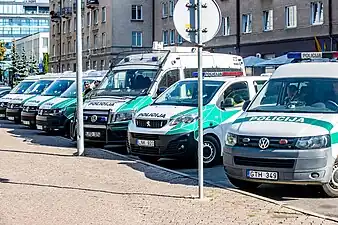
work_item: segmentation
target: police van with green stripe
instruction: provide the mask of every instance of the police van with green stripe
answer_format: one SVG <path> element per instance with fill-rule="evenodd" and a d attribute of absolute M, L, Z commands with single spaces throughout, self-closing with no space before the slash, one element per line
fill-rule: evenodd
<path fill-rule="evenodd" d="M 197 152 L 198 122 L 197 118 L 198 114 L 198 85 L 197 78 L 189 78 L 178 81 L 158 97 L 151 105 L 146 107 L 138 112 L 133 119 L 128 128 L 128 152 L 147 161 L 155 161 L 161 158 L 185 159 L 191 162 L 196 162 Z M 249 76 L 230 77 L 226 75 L 241 75 L 240 73 L 226 72 L 220 72 L 218 73 L 204 73 L 203 86 L 204 145 L 203 152 L 203 157 L 204 165 L 210 167 L 220 162 L 226 129 L 242 112 L 241 108 L 243 103 L 247 100 L 252 99 L 260 88 L 270 77 Z"/>
<path fill-rule="evenodd" d="M 270 79 L 252 101 L 247 101 L 243 106 L 244 113 L 233 122 L 226 135 L 223 157 L 223 162 L 226 173 L 231 183 L 240 188 L 247 189 L 255 188 L 264 183 L 281 184 L 319 185 L 327 195 L 333 197 L 338 197 L 338 74 L 337 76 L 338 66 L 337 62 L 303 62 L 299 63 L 293 63 L 281 66 L 274 72 Z M 337 58 L 338 53 L 317 53 L 289 53 L 288 57 L 296 60 L 326 57 L 332 57 Z"/>

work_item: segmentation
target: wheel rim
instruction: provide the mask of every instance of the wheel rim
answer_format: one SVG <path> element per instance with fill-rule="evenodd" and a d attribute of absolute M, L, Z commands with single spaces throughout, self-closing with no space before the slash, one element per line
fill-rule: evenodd
<path fill-rule="evenodd" d="M 330 187 L 338 191 L 338 164 L 335 164 L 333 168 L 332 176 L 329 185 L 330 183 Z"/>
<path fill-rule="evenodd" d="M 207 164 L 213 161 L 215 157 L 216 153 L 216 150 L 214 144 L 210 142 L 204 142 L 203 151 L 203 162 Z"/>

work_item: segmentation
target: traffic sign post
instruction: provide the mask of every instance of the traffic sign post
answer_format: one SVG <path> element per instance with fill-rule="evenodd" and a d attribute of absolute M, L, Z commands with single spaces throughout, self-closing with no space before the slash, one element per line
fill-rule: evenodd
<path fill-rule="evenodd" d="M 214 38 L 218 32 L 221 24 L 221 12 L 219 7 L 214 0 L 179 0 L 175 6 L 173 17 L 175 27 L 178 33 L 186 40 L 197 45 L 198 49 L 198 164 L 199 186 L 199 199 L 204 199 L 203 188 L 204 178 L 203 175 L 203 147 L 204 149 L 203 140 L 203 69 L 202 56 L 203 44 Z"/>

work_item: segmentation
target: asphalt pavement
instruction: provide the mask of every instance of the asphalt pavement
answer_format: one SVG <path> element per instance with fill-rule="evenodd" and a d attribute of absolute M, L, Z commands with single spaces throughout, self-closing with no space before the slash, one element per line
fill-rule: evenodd
<path fill-rule="evenodd" d="M 318 192 L 318 190 L 312 187 L 275 185 L 263 185 L 254 193 L 262 196 L 267 197 L 280 202 L 283 204 L 296 207 L 338 219 L 338 198 L 328 198 L 322 197 L 322 193 Z M 42 146 L 67 147 L 73 147 L 77 144 L 65 138 L 54 135 L 48 135 L 43 132 L 29 129 L 21 125 L 17 125 L 7 121 L 0 121 L 0 127 L 7 128 L 9 133 L 13 136 L 24 138 L 28 141 Z M 204 178 L 223 187 L 233 187 L 227 179 L 224 173 L 223 167 L 220 165 L 213 168 L 205 168 L 204 173 Z M 156 164 L 166 168 L 184 173 L 198 178 L 198 172 L 196 168 L 187 168 L 185 163 L 173 160 L 161 160 Z M 123 153 L 124 151 L 120 149 L 118 152 Z"/>

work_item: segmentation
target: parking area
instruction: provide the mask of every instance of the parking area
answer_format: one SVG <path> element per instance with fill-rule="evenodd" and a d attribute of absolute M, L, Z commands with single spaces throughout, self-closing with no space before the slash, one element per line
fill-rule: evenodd
<path fill-rule="evenodd" d="M 33 224 L 74 224 L 145 224 L 218 224 L 227 221 L 232 224 L 335 224 L 338 220 L 338 199 L 320 198 L 321 194 L 312 188 L 264 186 L 258 189 L 257 194 L 277 201 L 282 204 L 292 206 L 330 217 L 336 222 L 309 216 L 293 210 L 230 190 L 231 186 L 225 176 L 222 166 L 205 169 L 205 179 L 218 185 L 218 188 L 206 183 L 205 192 L 207 199 L 203 201 L 196 200 L 197 192 L 197 181 L 179 174 L 160 169 L 159 166 L 197 177 L 197 169 L 189 168 L 176 161 L 163 160 L 159 162 L 157 167 L 141 163 L 129 157 L 123 157 L 94 148 L 86 148 L 86 157 L 71 157 L 75 150 L 75 143 L 62 137 L 51 135 L 35 130 L 31 130 L 7 121 L 0 121 L 0 136 L 0 159 L 1 177 L 0 193 L 1 197 L 0 218 L 0 224 Z"/>

